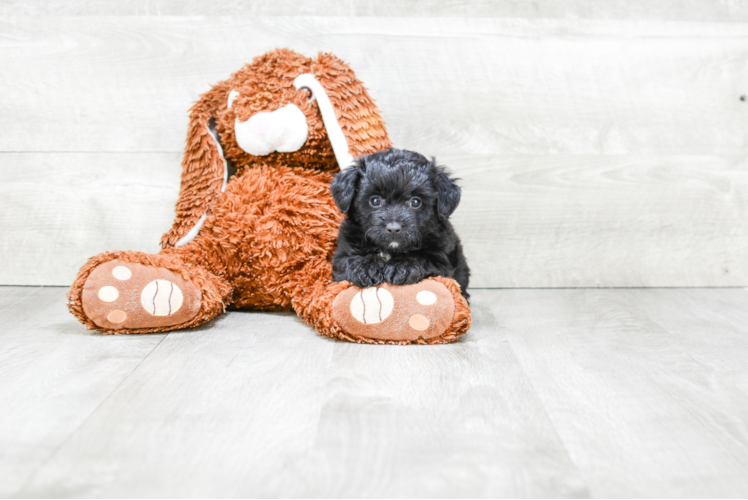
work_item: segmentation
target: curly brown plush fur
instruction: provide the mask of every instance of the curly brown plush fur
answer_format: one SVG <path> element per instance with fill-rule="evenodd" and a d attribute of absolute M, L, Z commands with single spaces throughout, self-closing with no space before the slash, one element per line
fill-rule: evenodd
<path fill-rule="evenodd" d="M 437 278 L 454 297 L 454 314 L 448 329 L 438 336 L 425 339 L 417 334 L 397 342 L 368 337 L 365 331 L 343 331 L 331 305 L 338 294 L 352 286 L 348 283 L 332 283 L 331 261 L 342 216 L 330 195 L 330 185 L 337 163 L 317 104 L 293 85 L 294 78 L 303 73 L 312 73 L 326 90 L 353 156 L 366 155 L 392 146 L 379 113 L 362 84 L 347 65 L 331 54 L 321 54 L 314 60 L 285 49 L 268 52 L 206 92 L 192 108 L 183 163 L 182 181 L 174 225 L 161 239 L 162 251 L 154 256 L 138 252 L 106 252 L 91 258 L 81 269 L 68 295 L 69 309 L 86 327 L 110 333 L 142 333 L 167 331 L 200 325 L 221 313 L 228 307 L 267 310 L 293 310 L 324 335 L 356 342 L 381 343 L 441 343 L 454 341 L 468 329 L 470 323 L 469 310 L 454 280 Z M 101 310 L 104 319 L 108 308 L 130 318 L 143 290 L 128 289 L 128 278 L 92 277 L 100 265 L 116 260 L 118 266 L 153 273 L 154 281 L 175 272 L 189 284 L 184 301 L 200 300 L 197 315 L 174 325 L 153 327 L 146 323 L 119 327 L 117 314 L 112 321 L 93 319 L 86 311 Z M 240 148 L 234 134 L 234 120 L 245 121 L 256 113 L 272 111 L 293 103 L 304 113 L 309 129 L 308 138 L 300 150 L 290 153 L 274 152 L 265 156 L 252 156 Z M 222 193 L 225 166 L 218 147 L 207 127 L 213 122 L 225 157 L 237 170 Z M 183 247 L 176 245 L 196 224 L 203 214 L 208 214 L 197 236 Z M 97 293 L 100 279 L 110 279 L 107 288 L 117 288 L 115 300 Z M 240 95 L 229 107 L 228 96 L 233 89 Z M 170 312 L 173 298 L 166 298 Z"/>

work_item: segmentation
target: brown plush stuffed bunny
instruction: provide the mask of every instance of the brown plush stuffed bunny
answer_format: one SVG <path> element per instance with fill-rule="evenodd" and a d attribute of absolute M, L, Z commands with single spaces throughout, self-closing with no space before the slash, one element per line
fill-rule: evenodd
<path fill-rule="evenodd" d="M 347 65 L 329 53 L 311 59 L 282 48 L 265 54 L 204 94 L 191 111 L 175 225 L 161 238 L 162 252 L 152 255 L 136 252 L 105 252 L 92 258 L 82 267 L 67 297 L 70 311 L 89 328 L 109 333 L 138 333 L 161 332 L 200 325 L 231 307 L 264 310 L 293 310 L 323 334 L 355 342 L 380 343 L 442 343 L 454 341 L 470 327 L 470 311 L 454 280 L 434 277 L 417 284 L 397 287 L 386 284 L 363 291 L 346 282 L 332 282 L 331 261 L 342 216 L 330 196 L 331 173 L 349 165 L 355 157 L 391 147 L 384 124 L 365 88 Z M 229 164 L 238 172 L 228 180 Z"/>

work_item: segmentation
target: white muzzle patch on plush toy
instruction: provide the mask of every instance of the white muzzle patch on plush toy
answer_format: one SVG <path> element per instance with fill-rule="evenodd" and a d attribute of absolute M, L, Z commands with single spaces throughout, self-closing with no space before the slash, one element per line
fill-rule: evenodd
<path fill-rule="evenodd" d="M 305 115 L 296 105 L 290 104 L 271 112 L 263 112 L 253 115 L 246 121 L 242 122 L 237 118 L 235 122 L 235 137 L 240 148 L 249 154 L 257 156 L 264 156 L 274 152 L 294 152 L 299 150 L 307 140 L 308 134 L 308 126 Z"/>
<path fill-rule="evenodd" d="M 258 113 L 243 122 L 236 118 L 235 125 L 235 137 L 240 148 L 249 154 L 257 156 L 264 156 L 274 152 L 295 152 L 302 148 L 308 137 L 308 124 L 302 111 L 295 104 L 289 104 L 275 111 Z M 349 152 L 347 141 L 338 120 L 331 102 L 324 88 L 312 73 L 306 73 L 295 78 L 294 85 L 297 89 L 306 88 L 312 93 L 311 100 L 316 100 L 338 165 L 341 170 L 350 166 L 355 160 Z M 240 94 L 235 90 L 230 90 L 227 100 L 227 108 L 231 108 Z"/>

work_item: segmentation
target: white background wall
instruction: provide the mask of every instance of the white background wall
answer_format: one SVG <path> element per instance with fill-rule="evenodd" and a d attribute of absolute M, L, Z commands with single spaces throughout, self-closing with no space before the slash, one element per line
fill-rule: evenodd
<path fill-rule="evenodd" d="M 157 252 L 160 235 L 171 226 L 189 106 L 203 92 L 259 54 L 276 47 L 289 47 L 310 56 L 328 50 L 349 62 L 377 100 L 395 145 L 435 156 L 462 178 L 463 202 L 454 217 L 472 268 L 474 287 L 667 286 L 748 286 L 748 102 L 748 74 L 748 2 L 724 0 L 594 2 L 590 0 L 466 2 L 324 1 L 211 2 L 134 0 L 129 2 L 17 0 L 0 3 L 0 285 L 68 285 L 85 258 L 105 250 L 128 249 Z"/>

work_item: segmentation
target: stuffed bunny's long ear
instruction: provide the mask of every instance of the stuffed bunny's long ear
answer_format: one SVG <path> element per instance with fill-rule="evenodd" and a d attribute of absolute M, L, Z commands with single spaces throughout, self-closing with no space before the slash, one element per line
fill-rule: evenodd
<path fill-rule="evenodd" d="M 341 169 L 347 169 L 348 157 L 356 158 L 392 147 L 392 143 L 389 138 L 383 121 L 377 107 L 364 86 L 347 64 L 332 54 L 320 53 L 312 68 L 313 77 L 324 90 L 325 98 L 334 112 L 325 112 L 326 105 L 320 102 L 320 108 L 333 148 L 340 142 L 341 146 L 334 151 Z M 343 149 L 342 142 L 347 146 L 346 154 L 339 154 L 338 149 Z M 298 81 L 299 86 L 313 86 Z M 343 134 L 339 133 L 333 129 L 339 129 Z"/>
<path fill-rule="evenodd" d="M 161 247 L 165 248 L 187 244 L 197 235 L 215 199 L 225 188 L 227 176 L 227 165 L 213 123 L 219 109 L 227 106 L 230 95 L 228 85 L 224 83 L 219 83 L 201 97 L 191 109 L 186 145 L 182 163 L 181 187 L 178 200 L 175 208 L 176 216 L 173 226 L 161 239 Z"/>

